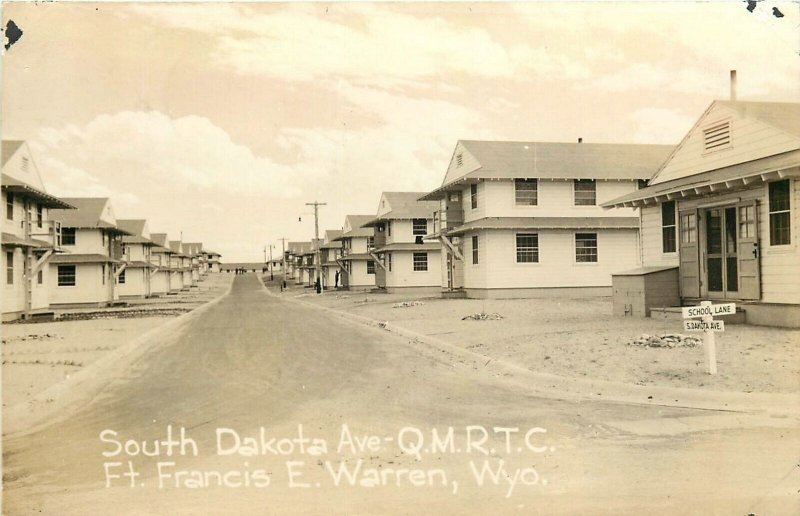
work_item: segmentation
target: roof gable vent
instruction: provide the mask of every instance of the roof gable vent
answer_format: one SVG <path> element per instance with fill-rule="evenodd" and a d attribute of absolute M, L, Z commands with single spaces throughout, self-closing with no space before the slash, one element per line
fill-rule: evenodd
<path fill-rule="evenodd" d="M 704 136 L 704 151 L 715 151 L 730 146 L 731 142 L 730 125 L 729 121 L 714 124 L 703 130 Z"/>
<path fill-rule="evenodd" d="M 461 167 L 463 164 L 463 155 L 464 154 L 460 153 L 456 155 L 456 163 L 457 167 Z"/>

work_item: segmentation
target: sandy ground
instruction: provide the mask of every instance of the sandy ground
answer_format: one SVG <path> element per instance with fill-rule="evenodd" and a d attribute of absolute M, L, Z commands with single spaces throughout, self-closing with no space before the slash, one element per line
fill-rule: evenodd
<path fill-rule="evenodd" d="M 266 294 L 253 276 L 237 277 L 231 294 L 157 345 L 104 387 L 101 395 L 58 422 L 28 433 L 5 436 L 4 505 L 7 514 L 131 514 L 488 514 L 798 514 L 796 452 L 799 438 L 796 420 L 767 418 L 750 424 L 746 414 L 590 400 L 572 401 L 538 396 L 482 367 L 451 360 L 430 346 L 305 306 L 287 303 Z M 150 441 L 165 438 L 168 425 L 185 428 L 199 452 L 143 454 L 134 447 L 108 458 L 102 454 L 113 448 L 97 438 L 104 429 L 113 429 L 121 440 Z M 261 426 L 267 435 L 293 446 L 282 453 L 272 451 L 220 454 L 215 444 L 215 431 L 223 427 L 258 441 Z M 389 475 L 387 482 L 359 472 L 354 483 L 336 483 L 329 469 L 345 464 L 354 469 L 359 464 L 376 475 L 393 470 L 442 471 L 448 482 L 429 481 L 417 486 Z M 468 449 L 470 429 L 476 426 L 492 432 L 495 427 L 547 430 L 533 439 L 546 448 L 538 453 L 526 449 L 518 433 L 507 448 L 501 435 L 493 434 L 484 453 Z M 268 487 L 219 486 L 213 472 L 248 473 L 263 470 L 273 481 Z M 302 423 L 305 436 L 329 442 L 329 449 L 312 455 L 290 444 Z M 474 477 L 472 462 L 508 468 L 495 482 L 479 483 Z M 401 428 L 421 431 L 420 458 L 401 444 Z M 454 429 L 454 445 L 446 450 L 434 445 L 432 430 Z M 532 468 L 537 475 L 509 490 L 520 468 Z M 201 485 L 193 487 L 178 479 L 178 472 L 198 473 Z M 108 463 L 119 474 L 129 465 L 139 477 L 106 477 Z M 357 436 L 355 444 L 341 445 L 344 424 Z M 288 465 L 297 463 L 302 475 L 294 485 Z M 169 474 L 162 478 L 158 466 L 166 460 Z"/>
<path fill-rule="evenodd" d="M 147 331 L 220 295 L 229 287 L 233 275 L 222 274 L 209 276 L 195 288 L 174 296 L 129 301 L 130 306 L 105 309 L 80 309 L 61 312 L 64 319 L 52 322 L 2 324 L 2 406 L 7 407 L 31 401 L 34 396 L 51 386 L 68 378 L 73 374 Z"/>
<path fill-rule="evenodd" d="M 800 389 L 800 331 L 744 325 L 726 325 L 726 332 L 717 335 L 718 376 L 705 374 L 704 347 L 656 348 L 628 345 L 630 341 L 644 334 L 682 333 L 681 318 L 623 318 L 612 316 L 611 299 L 558 299 L 484 300 L 428 298 L 403 295 L 329 291 L 318 297 L 309 289 L 295 287 L 282 294 L 389 323 L 437 338 L 495 359 L 500 359 L 522 365 L 533 371 L 630 383 L 649 386 L 689 387 L 721 391 L 799 393 Z M 465 316 L 478 313 L 499 314 L 502 320 L 461 320 Z M 411 302 L 412 306 L 393 307 L 401 302 Z"/>

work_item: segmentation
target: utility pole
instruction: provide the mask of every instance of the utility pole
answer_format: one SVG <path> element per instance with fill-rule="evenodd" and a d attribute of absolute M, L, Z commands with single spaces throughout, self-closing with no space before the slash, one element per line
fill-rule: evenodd
<path fill-rule="evenodd" d="M 283 281 L 282 285 L 286 282 L 286 255 L 285 244 L 286 238 L 282 238 L 278 239 L 281 240 L 282 244 L 282 269 Z M 282 287 L 281 285 L 281 290 L 283 287 L 283 285 Z"/>
<path fill-rule="evenodd" d="M 319 247 L 319 235 L 318 212 L 318 206 L 326 206 L 326 203 L 320 203 L 316 201 L 312 203 L 307 203 L 305 204 L 314 207 L 315 225 L 315 241 L 316 245 L 315 258 L 315 268 L 316 280 L 320 281 L 320 285 L 322 284 L 321 275 L 321 251 Z"/>
<path fill-rule="evenodd" d="M 273 259 L 272 250 L 274 246 L 275 245 L 271 244 L 269 245 L 270 257 L 269 264 L 270 276 L 270 280 L 273 281 L 274 280 L 273 267 Z"/>

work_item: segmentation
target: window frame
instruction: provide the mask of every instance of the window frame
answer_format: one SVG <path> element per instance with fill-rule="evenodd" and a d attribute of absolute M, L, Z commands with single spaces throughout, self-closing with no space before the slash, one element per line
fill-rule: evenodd
<path fill-rule="evenodd" d="M 366 263 L 366 270 L 368 275 L 375 275 L 376 271 L 375 266 L 376 268 L 375 260 L 367 260 Z"/>
<path fill-rule="evenodd" d="M 538 207 L 538 186 L 539 182 L 538 178 L 514 178 L 514 206 L 517 207 L 523 208 Z M 532 191 L 533 195 L 532 198 L 533 202 L 529 203 L 521 202 L 520 193 L 527 193 Z M 520 190 L 518 186 L 521 185 L 532 185 L 535 187 L 531 189 L 524 189 Z"/>
<path fill-rule="evenodd" d="M 13 221 L 14 219 L 14 199 L 15 197 L 13 192 L 6 192 L 6 219 Z"/>
<path fill-rule="evenodd" d="M 517 232 L 519 233 L 514 233 L 515 247 L 514 259 L 516 264 L 526 265 L 539 264 L 541 256 L 541 251 L 538 232 Z M 535 245 L 527 246 L 520 246 L 520 238 L 528 238 L 533 236 L 535 239 Z M 533 260 L 520 260 L 521 252 L 532 253 Z"/>
<path fill-rule="evenodd" d="M 58 264 L 57 267 L 57 286 L 61 288 L 75 287 L 77 284 L 77 266 L 74 264 Z M 64 276 L 69 276 L 66 274 L 62 273 L 62 269 L 66 269 L 67 268 L 72 268 L 72 275 L 71 273 L 72 280 L 71 284 L 63 283 L 62 281 Z"/>
<path fill-rule="evenodd" d="M 117 280 L 117 284 L 125 284 L 126 282 L 126 275 L 127 269 L 128 268 L 124 269 L 118 274 L 116 278 Z"/>
<path fill-rule="evenodd" d="M 412 222 L 412 236 L 423 236 L 427 235 L 428 229 L 428 220 L 425 218 L 413 218 L 411 222 Z M 419 224 L 420 222 L 424 223 L 425 227 L 423 232 L 421 234 L 415 226 Z"/>
<path fill-rule="evenodd" d="M 470 184 L 470 202 L 471 210 L 475 210 L 478 209 L 478 183 Z"/>
<path fill-rule="evenodd" d="M 767 204 L 768 222 L 769 244 L 770 248 L 787 248 L 792 246 L 792 213 L 791 209 L 792 193 L 792 182 L 789 178 L 771 182 L 767 184 Z M 787 230 L 788 228 L 788 241 L 780 243 L 773 243 L 773 215 L 785 215 L 788 219 Z M 773 210 L 772 193 L 773 185 L 787 184 L 787 204 L 785 209 Z"/>
<path fill-rule="evenodd" d="M 44 208 L 42 204 L 37 202 L 36 207 L 36 216 L 37 228 L 43 228 L 44 220 Z"/>
<path fill-rule="evenodd" d="M 573 257 L 575 265 L 597 265 L 599 262 L 599 236 L 598 232 L 575 232 L 573 240 L 574 250 Z M 594 241 L 595 245 L 593 247 L 587 246 L 580 247 L 582 249 L 594 249 L 594 260 L 579 260 L 578 252 L 579 246 L 578 248 L 579 235 L 594 235 Z"/>
<path fill-rule="evenodd" d="M 678 249 L 677 221 L 678 217 L 677 212 L 677 203 L 674 199 L 661 203 L 661 235 L 662 233 L 661 246 L 662 254 L 673 254 L 677 253 Z M 672 224 L 665 224 L 664 218 L 665 208 L 670 205 L 672 206 Z M 670 229 L 671 231 L 672 235 L 672 250 L 667 250 L 667 236 Z"/>
<path fill-rule="evenodd" d="M 412 254 L 412 272 L 428 272 L 429 269 L 428 252 L 424 251 L 413 251 Z M 423 256 L 424 258 L 424 268 L 418 268 L 418 263 L 423 264 L 421 260 L 418 262 L 418 257 Z"/>
<path fill-rule="evenodd" d="M 15 267 L 15 252 L 13 249 L 9 251 L 6 251 L 6 285 L 14 285 Z"/>
<path fill-rule="evenodd" d="M 472 265 L 479 265 L 479 235 L 471 235 L 471 243 L 472 249 L 471 247 L 472 259 Z"/>
<path fill-rule="evenodd" d="M 76 245 L 77 236 L 77 232 L 76 228 L 72 227 L 62 227 L 61 232 L 61 246 L 72 246 Z M 72 243 L 68 243 L 66 240 L 67 235 L 71 235 L 72 239 Z"/>
<path fill-rule="evenodd" d="M 593 179 L 573 179 L 572 184 L 573 196 L 573 207 L 597 207 L 597 180 Z M 577 195 L 579 191 L 577 187 L 580 184 L 589 184 L 593 185 L 593 192 L 594 196 L 591 204 L 578 204 Z M 581 190 L 580 193 L 584 193 L 587 191 Z"/>

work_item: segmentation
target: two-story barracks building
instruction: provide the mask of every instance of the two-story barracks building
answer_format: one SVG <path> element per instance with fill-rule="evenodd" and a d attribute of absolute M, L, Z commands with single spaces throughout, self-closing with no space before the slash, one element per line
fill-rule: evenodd
<path fill-rule="evenodd" d="M 599 206 L 604 202 L 637 190 L 654 172 L 674 147 L 658 145 L 518 142 L 496 141 L 458 141 L 441 187 L 423 196 L 421 200 L 440 200 L 440 208 L 435 217 L 434 231 L 427 237 L 443 243 L 442 284 L 446 292 L 461 292 L 470 298 L 497 298 L 564 296 L 611 296 L 611 274 L 639 265 L 639 219 L 634 208 L 606 211 Z"/>

